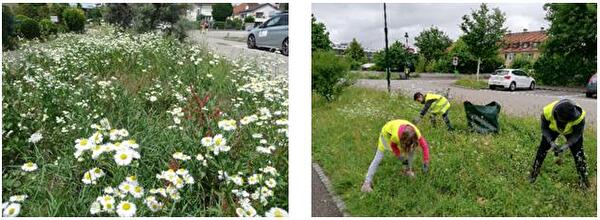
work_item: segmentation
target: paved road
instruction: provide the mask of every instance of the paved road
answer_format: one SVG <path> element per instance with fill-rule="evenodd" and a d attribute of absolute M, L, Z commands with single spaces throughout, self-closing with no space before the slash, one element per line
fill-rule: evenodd
<path fill-rule="evenodd" d="M 391 83 L 392 90 L 400 90 L 412 96 L 413 92 L 444 91 L 450 87 L 450 98 L 456 100 L 462 101 L 467 100 L 475 104 L 486 104 L 492 101 L 495 101 L 501 104 L 503 113 L 520 116 L 529 115 L 538 117 L 541 113 L 541 109 L 549 103 L 555 100 L 563 98 L 568 98 L 576 102 L 587 112 L 586 123 L 595 127 L 596 123 L 596 109 L 597 99 L 586 98 L 585 94 L 576 92 L 566 91 L 552 91 L 546 90 L 520 91 L 512 92 L 488 90 L 489 89 L 479 90 L 466 89 L 454 86 L 454 79 L 448 79 L 437 77 L 423 77 L 409 80 L 393 80 Z M 387 90 L 387 84 L 385 80 L 366 80 L 358 80 L 356 86 Z"/>
<path fill-rule="evenodd" d="M 246 43 L 232 40 L 226 40 L 225 36 L 229 36 L 237 38 L 241 36 L 245 36 L 245 32 L 241 31 L 208 31 L 207 33 L 203 33 L 199 30 L 193 30 L 188 32 L 188 41 L 206 46 L 218 54 L 226 57 L 231 60 L 243 59 L 258 63 L 258 64 L 269 63 L 277 63 L 275 72 L 287 74 L 288 70 L 288 57 L 282 55 L 278 52 L 272 52 L 264 50 L 248 49 Z"/>
<path fill-rule="evenodd" d="M 342 213 L 339 211 L 332 198 L 329 194 L 325 186 L 321 181 L 317 173 L 313 167 L 312 172 L 312 201 L 311 212 L 313 217 L 343 217 Z"/>

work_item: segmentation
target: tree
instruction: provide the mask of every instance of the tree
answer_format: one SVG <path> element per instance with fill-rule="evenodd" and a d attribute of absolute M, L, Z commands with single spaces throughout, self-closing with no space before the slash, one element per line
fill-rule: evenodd
<path fill-rule="evenodd" d="M 69 8 L 64 10 L 62 16 L 63 18 L 63 22 L 69 31 L 74 32 L 80 33 L 84 32 L 85 24 L 86 19 L 85 18 L 84 11 L 78 8 Z"/>
<path fill-rule="evenodd" d="M 413 64 L 417 62 L 418 56 L 407 49 L 404 44 L 399 41 L 395 41 L 388 49 L 390 66 L 391 69 L 397 69 L 402 71 L 407 64 Z M 374 54 L 375 65 L 376 65 L 377 69 L 385 69 L 385 50 L 381 50 Z"/>
<path fill-rule="evenodd" d="M 107 5 L 107 12 L 105 16 L 105 20 L 109 23 L 113 24 L 121 28 L 121 29 L 125 29 L 131 26 L 134 14 L 133 15 L 133 10 L 131 6 L 129 4 L 125 3 L 110 3 L 108 4 Z"/>
<path fill-rule="evenodd" d="M 316 19 L 313 14 L 312 16 L 311 14 L 311 35 L 312 51 L 321 50 L 330 50 L 331 48 L 331 42 L 329 38 L 329 33 L 328 33 L 324 24 L 316 21 Z"/>
<path fill-rule="evenodd" d="M 425 59 L 428 62 L 439 59 L 443 56 L 447 48 L 453 43 L 450 39 L 444 32 L 440 30 L 435 27 L 432 27 L 428 29 L 421 32 L 415 39 L 415 46 L 419 47 L 419 52 Z"/>
<path fill-rule="evenodd" d="M 2 43 L 3 49 L 7 49 L 9 50 L 14 49 L 16 45 L 16 41 L 15 36 L 16 38 L 15 23 L 15 17 L 12 12 L 10 8 L 10 7 L 3 5 L 2 8 Z"/>
<path fill-rule="evenodd" d="M 223 22 L 226 21 L 227 18 L 232 15 L 233 11 L 233 8 L 231 4 L 229 3 L 217 3 L 212 5 L 212 15 L 215 21 L 219 21 Z"/>
<path fill-rule="evenodd" d="M 48 18 L 48 14 L 49 10 L 46 3 L 21 3 L 16 5 L 14 9 L 14 14 L 19 15 L 24 15 L 37 21 L 46 18 Z"/>
<path fill-rule="evenodd" d="M 312 64 L 311 68 L 312 78 L 311 82 L 312 90 L 317 94 L 323 97 L 328 101 L 332 101 L 336 97 L 347 87 L 354 83 L 348 77 L 348 73 L 350 67 L 345 58 L 338 56 L 332 51 L 324 51 L 320 50 L 312 53 Z"/>
<path fill-rule="evenodd" d="M 597 6 L 595 3 L 576 4 L 546 4 L 543 9 L 547 11 L 546 18 L 551 24 L 547 31 L 548 37 L 546 41 L 542 46 L 542 52 L 541 56 L 534 65 L 535 72 L 540 81 L 546 84 L 563 85 L 567 84 L 576 85 L 582 85 L 597 71 L 596 67 L 597 63 L 597 38 L 596 34 L 597 26 L 597 14 L 596 16 Z"/>
<path fill-rule="evenodd" d="M 480 66 L 483 59 L 496 57 L 502 44 L 500 43 L 507 30 L 504 26 L 505 19 L 505 14 L 501 12 L 497 7 L 490 11 L 485 3 L 481 3 L 479 10 L 471 12 L 471 16 L 465 15 L 462 17 L 463 21 L 460 26 L 461 30 L 464 32 L 463 39 L 470 53 L 477 58 L 477 81 L 479 78 Z"/>
<path fill-rule="evenodd" d="M 350 59 L 356 62 L 362 62 L 365 60 L 366 56 L 363 48 L 359 42 L 354 38 L 353 38 L 348 47 L 344 52 L 344 55 L 348 57 Z"/>
<path fill-rule="evenodd" d="M 250 16 L 246 16 L 244 19 L 244 23 L 253 23 L 255 22 L 255 18 L 253 16 L 249 15 Z"/>

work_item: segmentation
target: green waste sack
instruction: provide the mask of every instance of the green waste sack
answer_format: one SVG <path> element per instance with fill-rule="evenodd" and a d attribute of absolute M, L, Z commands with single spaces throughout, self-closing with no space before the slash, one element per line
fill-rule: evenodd
<path fill-rule="evenodd" d="M 482 133 L 497 133 L 499 130 L 499 125 L 498 118 L 501 107 L 497 102 L 492 102 L 486 105 L 475 105 L 468 101 L 464 101 L 464 107 L 467 119 L 467 123 L 469 127 L 477 132 Z"/>

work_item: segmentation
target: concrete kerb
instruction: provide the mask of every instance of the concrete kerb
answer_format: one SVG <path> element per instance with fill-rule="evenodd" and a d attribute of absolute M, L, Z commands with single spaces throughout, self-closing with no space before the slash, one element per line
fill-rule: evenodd
<path fill-rule="evenodd" d="M 344 217 L 350 217 L 350 213 L 347 213 L 345 204 L 335 193 L 332 186 L 330 181 L 320 166 L 316 163 L 312 163 L 313 168 L 317 173 L 320 179 L 320 180 L 325 186 L 327 190 L 339 211 L 341 212 Z"/>

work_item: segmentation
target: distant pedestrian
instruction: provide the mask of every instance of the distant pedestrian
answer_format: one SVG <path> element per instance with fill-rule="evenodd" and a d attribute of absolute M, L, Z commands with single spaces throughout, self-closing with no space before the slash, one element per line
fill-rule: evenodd
<path fill-rule="evenodd" d="M 572 101 L 568 99 L 564 99 L 559 101 L 554 101 L 543 108 L 543 113 L 541 117 L 541 121 L 542 139 L 537 151 L 530 175 L 529 180 L 532 184 L 535 182 L 547 153 L 551 148 L 554 152 L 555 156 L 559 156 L 564 151 L 569 148 L 574 158 L 576 170 L 579 172 L 580 184 L 584 189 L 589 187 L 587 168 L 585 156 L 583 149 L 583 135 L 585 124 L 585 118 L 586 112 Z M 567 140 L 566 144 L 560 147 L 554 142 L 560 135 L 564 135 Z"/>
<path fill-rule="evenodd" d="M 417 127 L 408 121 L 404 120 L 393 120 L 386 123 L 381 130 L 376 151 L 375 156 L 370 165 L 361 189 L 362 192 L 371 192 L 373 187 L 372 180 L 379 165 L 384 156 L 384 152 L 388 150 L 393 152 L 395 156 L 403 165 L 402 174 L 413 178 L 415 175 L 412 169 L 412 165 L 414 153 L 418 145 L 420 146 L 423 152 L 423 172 L 428 172 L 429 166 L 429 147 L 426 140 L 421 134 Z"/>
<path fill-rule="evenodd" d="M 433 125 L 436 126 L 436 120 L 437 116 L 441 115 L 449 131 L 453 130 L 451 123 L 448 116 L 448 111 L 450 107 L 450 103 L 444 96 L 432 93 L 428 93 L 424 95 L 420 92 L 414 93 L 414 100 L 424 105 L 420 113 L 419 117 L 414 120 L 414 124 L 418 124 L 426 114 L 429 110 L 431 113 L 431 120 Z"/>

